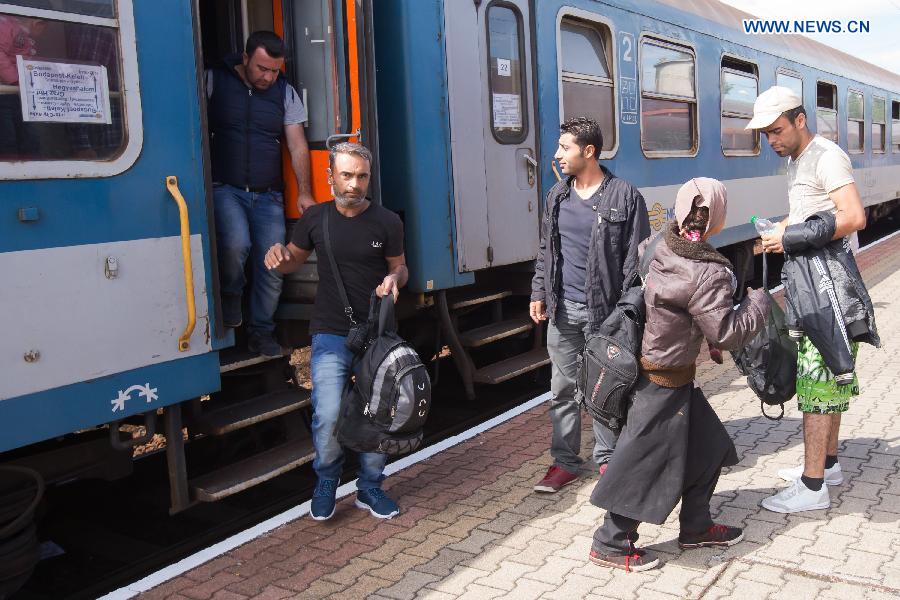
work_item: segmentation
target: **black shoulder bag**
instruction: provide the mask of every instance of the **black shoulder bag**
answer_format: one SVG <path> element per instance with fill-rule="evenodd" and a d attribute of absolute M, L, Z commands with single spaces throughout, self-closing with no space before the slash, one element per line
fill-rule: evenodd
<path fill-rule="evenodd" d="M 354 319 L 353 310 L 346 292 L 333 252 L 330 237 L 330 221 L 329 217 L 332 207 L 328 207 L 324 212 L 323 222 L 325 247 L 341 300 L 344 306 L 344 312 L 350 321 L 351 326 L 346 339 L 345 346 L 355 355 L 359 355 L 365 348 L 369 335 L 369 322 L 359 323 Z"/>
<path fill-rule="evenodd" d="M 625 284 L 621 298 L 596 332 L 592 332 L 586 340 L 584 349 L 577 359 L 576 393 L 581 403 L 592 417 L 614 431 L 619 431 L 624 426 L 634 387 L 641 371 L 639 360 L 646 313 L 643 284 L 646 279 L 653 256 L 663 235 L 659 234 L 647 244 L 637 272 Z"/>

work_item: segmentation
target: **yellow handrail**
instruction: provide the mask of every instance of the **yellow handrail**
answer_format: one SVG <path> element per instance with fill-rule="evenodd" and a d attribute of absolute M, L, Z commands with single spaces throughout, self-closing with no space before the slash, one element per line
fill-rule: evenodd
<path fill-rule="evenodd" d="M 183 263 L 188 322 L 178 341 L 179 352 L 186 352 L 190 346 L 190 339 L 196 323 L 196 309 L 194 296 L 193 275 L 190 240 L 190 230 L 187 205 L 178 188 L 176 176 L 166 176 L 166 187 L 179 207 L 180 223 L 180 231 L 182 246 Z"/>

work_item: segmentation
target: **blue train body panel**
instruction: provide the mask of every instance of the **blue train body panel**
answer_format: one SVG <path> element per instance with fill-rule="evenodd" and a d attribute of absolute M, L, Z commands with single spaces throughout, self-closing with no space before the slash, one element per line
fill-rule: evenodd
<path fill-rule="evenodd" d="M 1 342 L 4 377 L 10 377 L 6 398 L 0 385 L 0 452 L 213 392 L 220 386 L 218 354 L 213 351 L 212 259 L 201 143 L 202 139 L 191 3 L 174 0 L 133 2 L 143 135 L 139 156 L 130 168 L 114 176 L 6 181 L 0 182 L 0 200 L 5 206 L 0 224 L 0 261 L 5 265 L 46 265 L 46 274 L 38 267 L 4 267 L 4 274 L 23 312 L 4 325 L 17 329 L 19 336 Z M 176 343 L 187 318 L 178 208 L 166 188 L 165 177 L 175 175 L 188 207 L 198 317 L 189 353 L 179 354 Z M 33 223 L 16 220 L 17 208 L 36 207 L 41 217 Z M 119 273 L 103 278 L 103 263 L 108 255 L 119 259 Z M 29 366 L 22 362 L 23 352 L 33 348 L 40 351 L 40 359 Z M 139 396 L 147 383 L 153 392 L 152 403 Z M 54 320 L 63 329 L 55 335 L 46 323 Z M 164 307 L 171 318 L 159 319 Z M 127 399 L 115 405 L 120 393 Z"/>
<path fill-rule="evenodd" d="M 111 421 L 121 419 L 210 393 L 219 389 L 219 363 L 217 354 L 211 353 L 142 368 L 43 392 L 23 396 L 3 401 L 0 411 L 3 415 L 3 424 L 0 428 L 0 452 Z"/>
<path fill-rule="evenodd" d="M 456 266 L 456 225 L 453 207 L 453 186 L 451 172 L 447 77 L 443 41 L 443 0 L 425 0 L 410 2 L 399 0 L 378 0 L 374 17 L 377 62 L 379 150 L 383 205 L 402 214 L 405 223 L 406 253 L 410 271 L 409 288 L 415 291 L 450 288 L 474 282 L 474 273 L 459 273 Z"/>

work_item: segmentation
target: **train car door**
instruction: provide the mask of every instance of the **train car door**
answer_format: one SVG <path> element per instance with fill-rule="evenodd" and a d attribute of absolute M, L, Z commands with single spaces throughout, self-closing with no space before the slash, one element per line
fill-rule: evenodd
<path fill-rule="evenodd" d="M 539 240 L 539 188 L 537 178 L 535 115 L 532 81 L 533 67 L 531 49 L 530 6 L 528 0 L 495 0 L 478 4 L 445 2 L 445 15 L 451 130 L 451 144 L 457 225 L 458 266 L 462 272 L 532 260 L 536 256 Z"/>
<path fill-rule="evenodd" d="M 212 347 L 216 332 L 211 317 L 212 278 L 194 31 L 194 5 L 182 0 L 54 0 L 50 2 L 12 1 L 0 3 L 0 32 L 15 43 L 0 60 L 0 209 L 11 217 L 0 220 L 0 373 L 0 422 L 26 424 L 0 436 L 0 450 L 108 422 L 215 391 L 219 385 L 218 358 Z"/>

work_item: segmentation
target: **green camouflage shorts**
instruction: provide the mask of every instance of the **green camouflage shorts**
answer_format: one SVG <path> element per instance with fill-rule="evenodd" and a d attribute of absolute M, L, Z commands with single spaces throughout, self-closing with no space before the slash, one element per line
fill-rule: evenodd
<path fill-rule="evenodd" d="M 850 398 L 859 395 L 859 382 L 855 374 L 852 384 L 839 386 L 835 383 L 833 374 L 825 364 L 823 357 L 805 335 L 800 342 L 798 352 L 797 393 L 799 410 L 804 413 L 812 413 L 827 414 L 844 412 L 848 409 Z M 851 341 L 851 350 L 855 359 L 858 349 L 858 343 Z"/>

